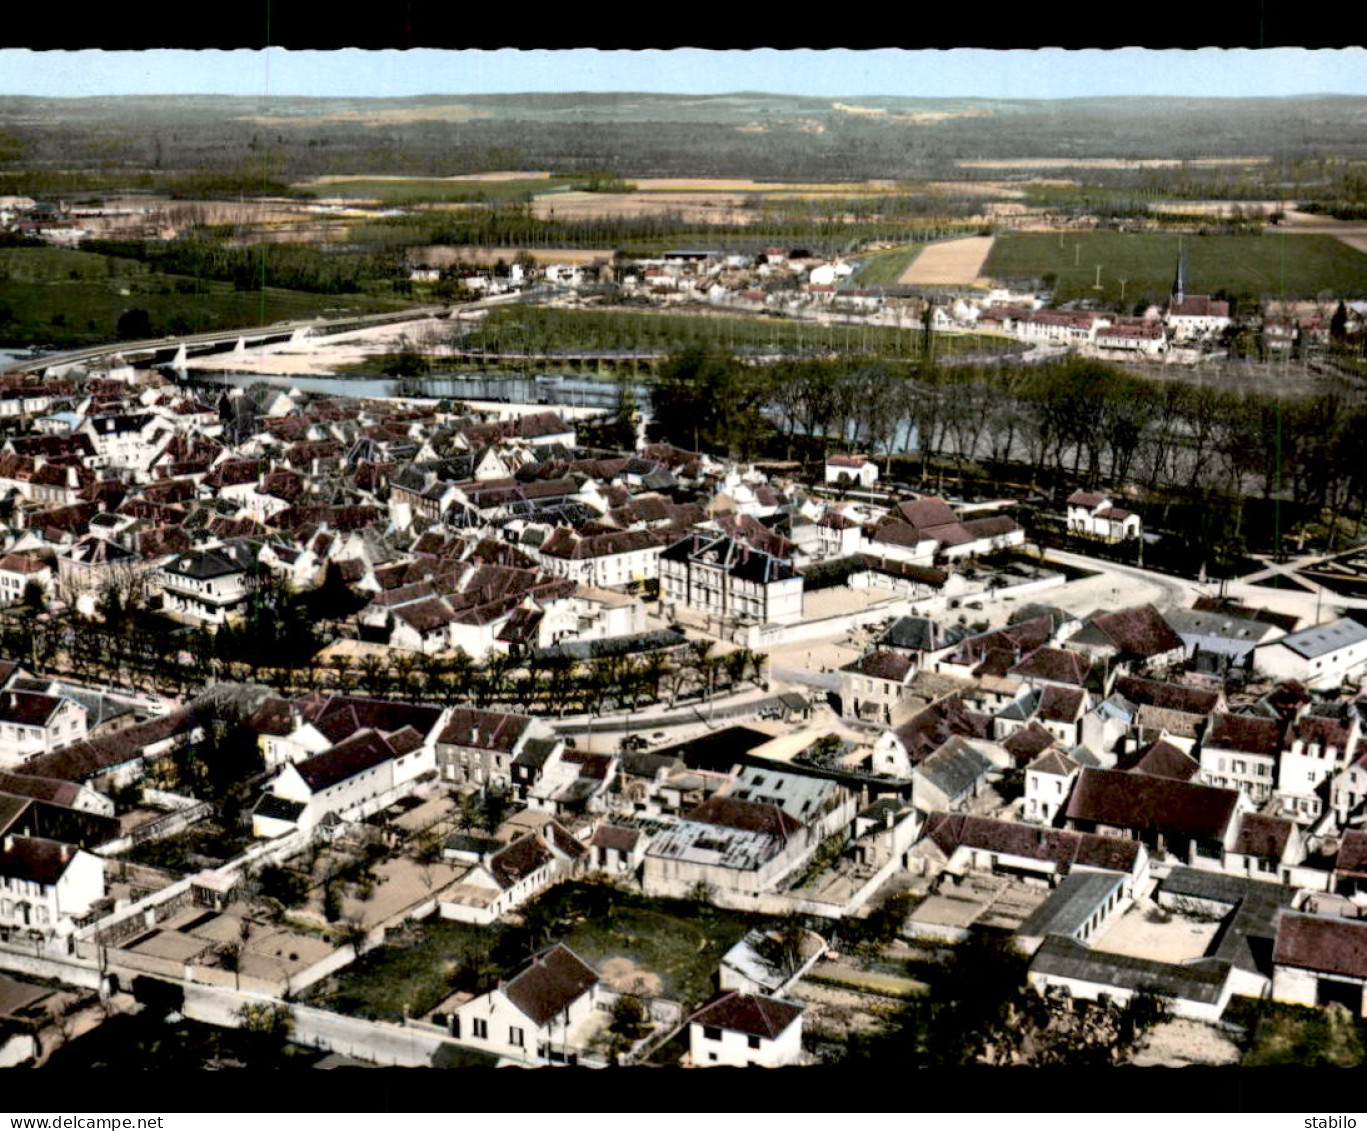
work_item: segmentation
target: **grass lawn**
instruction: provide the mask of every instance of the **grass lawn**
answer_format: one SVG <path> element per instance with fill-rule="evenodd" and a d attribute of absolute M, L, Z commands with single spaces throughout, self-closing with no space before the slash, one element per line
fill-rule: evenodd
<path fill-rule="evenodd" d="M 1249 1030 L 1247 1048 L 1241 1064 L 1244 1068 L 1277 1065 L 1354 1067 L 1362 1063 L 1364 1052 L 1361 1023 L 1339 1011 L 1273 1002 L 1262 1004 L 1247 998 L 1234 998 L 1225 1012 L 1226 1019 L 1245 1025 Z"/>
<path fill-rule="evenodd" d="M 393 1020 L 428 1013 L 457 988 L 475 992 L 499 976 L 511 977 L 531 955 L 562 941 L 594 967 L 613 957 L 627 958 L 663 979 L 665 996 L 692 1006 L 712 995 L 719 958 L 753 926 L 765 921 L 763 917 L 717 909 L 687 901 L 654 900 L 603 885 L 572 882 L 558 885 L 522 910 L 523 926 L 500 924 L 482 927 L 433 918 L 407 930 L 307 992 L 308 1004 L 350 1015 Z"/>
<path fill-rule="evenodd" d="M 361 294 L 327 295 L 273 288 L 238 292 L 231 283 L 154 272 L 145 262 L 57 248 L 22 248 L 0 251 L 0 344 L 24 347 L 33 344 L 65 348 L 113 340 L 120 315 L 137 307 L 149 312 L 154 337 L 255 325 L 345 311 L 373 312 L 403 306 L 400 302 Z"/>
<path fill-rule="evenodd" d="M 919 244 L 897 249 L 877 254 L 865 259 L 852 277 L 852 282 L 858 287 L 870 287 L 884 285 L 896 285 L 905 271 L 927 245 Z"/>
<path fill-rule="evenodd" d="M 617 893 L 613 904 L 602 916 L 584 917 L 573 923 L 562 941 L 594 967 L 613 957 L 627 957 L 643 970 L 659 975 L 664 984 L 664 996 L 691 1006 L 702 1002 L 714 992 L 716 971 L 722 955 L 763 918 L 681 901 L 655 900 Z"/>
<path fill-rule="evenodd" d="M 1175 274 L 1179 238 L 1176 234 L 1090 231 L 1069 233 L 1008 233 L 998 237 L 984 267 L 984 274 L 999 279 L 1041 279 L 1048 274 L 1056 277 L 1055 302 L 1093 296 L 1108 304 L 1120 305 L 1121 278 L 1126 280 L 1124 305 L 1166 301 Z M 1187 279 L 1189 293 L 1212 294 L 1221 290 L 1255 296 L 1313 297 L 1323 290 L 1347 297 L 1367 296 L 1367 255 L 1328 235 L 1292 235 L 1269 232 L 1262 235 L 1183 235 L 1180 240 L 1188 260 Z M 1093 290 L 1098 265 L 1101 269 L 1101 291 Z"/>
<path fill-rule="evenodd" d="M 123 854 L 122 858 L 132 863 L 148 865 L 186 874 L 199 872 L 205 865 L 191 861 L 190 856 L 199 856 L 225 863 L 239 855 L 248 847 L 257 842 L 249 830 L 226 830 L 215 824 L 206 822 L 169 837 L 140 844 Z"/>
<path fill-rule="evenodd" d="M 349 1015 L 399 1021 L 406 1011 L 414 1017 L 431 1011 L 454 990 L 462 972 L 487 959 L 504 928 L 487 928 L 435 918 L 406 930 L 305 994 L 308 1004 Z"/>

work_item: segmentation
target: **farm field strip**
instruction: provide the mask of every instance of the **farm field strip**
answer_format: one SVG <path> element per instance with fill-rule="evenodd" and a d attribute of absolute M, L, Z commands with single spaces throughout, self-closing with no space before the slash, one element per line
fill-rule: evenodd
<path fill-rule="evenodd" d="M 899 281 L 904 285 L 971 285 L 982 281 L 983 269 L 994 245 L 994 236 L 970 237 L 931 244 L 904 271 Z"/>

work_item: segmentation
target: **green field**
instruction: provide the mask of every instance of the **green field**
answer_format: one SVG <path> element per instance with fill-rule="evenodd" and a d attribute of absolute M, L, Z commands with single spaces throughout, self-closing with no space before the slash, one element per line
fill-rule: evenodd
<path fill-rule="evenodd" d="M 1122 278 L 1125 306 L 1166 301 L 1172 287 L 1178 254 L 1179 237 L 1174 234 L 1089 231 L 1072 233 L 1023 233 L 998 236 L 983 272 L 1001 280 L 1055 279 L 1055 302 L 1094 296 L 1109 305 L 1121 305 Z M 1367 256 L 1332 236 L 1267 233 L 1260 235 L 1185 235 L 1179 238 L 1187 257 L 1187 293 L 1212 294 L 1222 291 L 1255 299 L 1263 297 L 1314 297 L 1325 291 L 1342 298 L 1367 295 Z M 1101 291 L 1094 290 L 1098 266 L 1101 270 Z"/>
<path fill-rule="evenodd" d="M 891 286 L 896 285 L 907 268 L 920 254 L 926 245 L 919 244 L 872 255 L 863 261 L 851 280 L 857 287 Z"/>
<path fill-rule="evenodd" d="M 455 181 L 443 178 L 366 179 L 341 181 L 319 184 L 304 183 L 293 185 L 293 189 L 320 198 L 341 198 L 376 201 L 392 205 L 415 205 L 419 204 L 501 202 L 520 199 L 566 189 L 575 183 L 576 178 L 552 177 L 496 181 Z"/>
<path fill-rule="evenodd" d="M 158 272 L 136 260 L 55 248 L 0 249 L 0 344 L 14 346 L 44 345 L 60 349 L 113 340 L 120 315 L 135 308 L 149 312 L 153 337 L 248 326 L 347 311 L 371 312 L 398 307 L 401 303 L 358 294 L 326 295 L 275 288 L 237 290 L 232 284 Z"/>

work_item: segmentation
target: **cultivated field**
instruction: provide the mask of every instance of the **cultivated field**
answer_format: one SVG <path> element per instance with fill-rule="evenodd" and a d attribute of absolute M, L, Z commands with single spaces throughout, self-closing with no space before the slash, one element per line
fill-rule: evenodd
<path fill-rule="evenodd" d="M 992 250 L 995 238 L 990 237 L 970 237 L 931 244 L 905 269 L 899 280 L 903 285 L 915 286 L 930 285 L 970 285 L 982 283 L 983 266 Z"/>
<path fill-rule="evenodd" d="M 744 208 L 749 196 L 736 192 L 662 192 L 598 193 L 571 191 L 536 197 L 532 205 L 534 216 L 565 221 L 615 219 L 667 215 L 677 216 L 687 223 L 729 225 L 745 225 L 760 217 L 761 212 Z"/>
<path fill-rule="evenodd" d="M 306 185 L 334 184 L 361 181 L 393 181 L 397 182 L 414 181 L 422 182 L 441 181 L 452 183 L 471 182 L 496 182 L 551 179 L 552 173 L 545 171 L 496 171 L 486 173 L 464 174 L 443 178 L 437 178 L 412 175 L 388 175 L 344 174 L 318 176 L 302 183 Z"/>
<path fill-rule="evenodd" d="M 898 182 L 886 179 L 850 182 L 806 182 L 790 183 L 737 178 L 629 178 L 640 192 L 728 192 L 761 193 L 844 194 L 882 193 L 897 189 Z"/>
<path fill-rule="evenodd" d="M 959 168 L 989 169 L 1037 169 L 1070 168 L 1108 170 L 1152 168 L 1170 168 L 1188 165 L 1200 167 L 1250 166 L 1270 163 L 1271 157 L 1234 157 L 1198 159 L 1187 161 L 1181 159 L 1157 158 L 1131 160 L 1112 158 L 1025 158 L 982 160 L 960 160 L 955 163 Z"/>
<path fill-rule="evenodd" d="M 493 266 L 500 260 L 510 264 L 518 255 L 529 255 L 539 264 L 590 264 L 597 261 L 611 262 L 615 253 L 611 248 L 533 248 L 525 249 L 502 247 L 456 247 L 439 245 L 409 248 L 409 257 L 417 265 L 442 268 L 457 263 L 485 266 Z"/>
<path fill-rule="evenodd" d="M 462 204 L 507 201 L 534 194 L 551 192 L 558 187 L 572 183 L 571 179 L 535 175 L 525 178 L 501 177 L 465 178 L 395 178 L 391 177 L 355 178 L 301 183 L 295 186 L 328 200 L 370 200 L 389 205 Z"/>
<path fill-rule="evenodd" d="M 1052 275 L 1056 302 L 1091 296 L 1107 304 L 1120 305 L 1123 283 L 1126 305 L 1164 301 L 1169 296 L 1178 255 L 1179 237 L 1175 234 L 1090 231 L 1066 233 L 1017 233 L 998 236 L 983 271 L 994 279 L 1039 280 Z M 1187 235 L 1179 238 L 1188 260 L 1188 292 L 1209 295 L 1221 290 L 1258 297 L 1313 297 L 1324 291 L 1350 297 L 1367 294 L 1367 255 L 1327 234 L 1283 234 L 1268 232 L 1261 235 Z M 1100 266 L 1101 290 L 1093 289 Z"/>

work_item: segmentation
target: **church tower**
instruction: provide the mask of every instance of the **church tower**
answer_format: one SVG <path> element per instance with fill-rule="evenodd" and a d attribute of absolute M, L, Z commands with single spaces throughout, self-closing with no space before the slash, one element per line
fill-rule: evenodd
<path fill-rule="evenodd" d="M 1185 299 L 1186 268 L 1185 255 L 1181 245 L 1181 239 L 1179 235 L 1179 245 L 1176 272 L 1173 285 L 1172 306 L 1180 307 Z"/>

